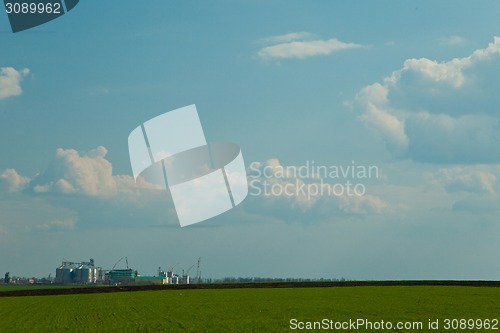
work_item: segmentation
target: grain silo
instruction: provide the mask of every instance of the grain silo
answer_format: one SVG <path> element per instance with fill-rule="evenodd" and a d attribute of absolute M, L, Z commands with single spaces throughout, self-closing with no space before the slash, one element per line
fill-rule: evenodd
<path fill-rule="evenodd" d="M 90 284 L 99 283 L 104 281 L 104 271 L 99 267 L 94 267 L 94 260 L 91 258 L 89 262 L 78 262 L 80 263 L 73 262 L 63 261 L 61 265 L 56 270 L 56 274 L 55 283 L 62 284 Z"/>
<path fill-rule="evenodd" d="M 75 276 L 77 273 L 75 272 L 76 268 L 74 263 L 70 262 L 63 261 L 61 265 L 56 270 L 56 276 L 55 281 L 56 283 L 65 284 L 73 283 Z"/>

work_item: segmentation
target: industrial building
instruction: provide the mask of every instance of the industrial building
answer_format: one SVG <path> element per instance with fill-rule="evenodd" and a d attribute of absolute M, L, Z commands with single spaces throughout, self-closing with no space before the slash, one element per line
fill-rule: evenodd
<path fill-rule="evenodd" d="M 105 281 L 110 284 L 114 285 L 123 284 L 133 284 L 136 277 L 137 277 L 138 273 L 130 268 L 126 268 L 128 269 L 114 269 L 110 271 L 105 274 Z"/>
<path fill-rule="evenodd" d="M 158 275 L 165 280 L 165 284 L 189 284 L 190 282 L 190 277 L 187 273 L 183 273 L 182 277 L 177 274 L 171 269 L 168 271 L 161 271 L 161 269 L 159 269 Z"/>
<path fill-rule="evenodd" d="M 183 270 L 181 275 L 174 273 L 174 269 L 177 264 L 169 268 L 168 271 L 162 271 L 159 266 L 157 276 L 143 276 L 139 274 L 137 270 L 128 267 L 128 257 L 124 257 L 117 261 L 111 270 L 104 270 L 100 267 L 96 267 L 93 259 L 87 262 L 77 262 L 63 261 L 61 265 L 56 269 L 56 276 L 53 283 L 60 284 L 77 284 L 81 285 L 94 284 L 126 285 L 137 284 L 143 284 L 147 285 L 153 284 L 157 285 L 174 284 L 191 284 L 191 279 L 188 272 L 196 265 L 191 266 L 186 272 Z M 125 259 L 127 269 L 114 269 L 122 259 Z M 199 281 L 200 271 L 199 272 L 200 259 L 198 259 L 198 267 L 196 276 L 196 280 Z"/>
<path fill-rule="evenodd" d="M 140 276 L 136 276 L 134 280 L 134 284 L 147 285 L 162 285 L 166 284 L 166 280 L 164 277 L 160 276 L 142 276 L 138 275 Z"/>
<path fill-rule="evenodd" d="M 56 270 L 56 276 L 54 282 L 58 284 L 93 284 L 100 283 L 104 281 L 105 274 L 101 267 L 96 267 L 94 264 L 94 260 L 90 258 L 90 261 L 86 262 L 75 262 L 63 261 L 61 265 Z"/>
<path fill-rule="evenodd" d="M 175 266 L 170 267 L 168 271 L 162 271 L 160 266 L 158 269 L 158 276 L 165 278 L 165 284 L 190 284 L 192 280 L 189 273 L 195 266 L 194 264 L 186 271 L 183 270 L 181 275 L 174 273 L 174 269 L 178 264 L 178 262 Z M 201 258 L 198 258 L 195 281 L 195 283 L 200 281 L 201 277 L 200 264 Z"/>

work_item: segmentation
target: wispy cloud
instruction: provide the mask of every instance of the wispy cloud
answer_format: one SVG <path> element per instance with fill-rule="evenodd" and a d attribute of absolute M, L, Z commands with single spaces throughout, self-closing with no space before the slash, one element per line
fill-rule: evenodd
<path fill-rule="evenodd" d="M 35 226 L 35 229 L 40 230 L 46 231 L 53 230 L 60 230 L 58 231 L 71 230 L 76 229 L 76 224 L 77 226 L 76 219 L 74 218 L 66 218 L 68 219 L 53 220 L 43 223 L 40 224 Z"/>
<path fill-rule="evenodd" d="M 465 39 L 461 37 L 456 35 L 451 36 L 445 37 L 438 39 L 438 40 L 441 45 L 448 46 L 453 46 L 458 45 L 464 43 Z"/>
<path fill-rule="evenodd" d="M 260 41 L 271 45 L 266 46 L 259 50 L 258 55 L 262 60 L 283 59 L 290 59 L 288 58 L 302 59 L 310 57 L 326 55 L 343 50 L 358 48 L 364 47 L 362 45 L 354 43 L 345 43 L 335 38 L 327 39 L 320 39 L 313 34 L 306 32 L 299 32 L 295 33 L 290 33 L 282 35 L 267 37 Z"/>
<path fill-rule="evenodd" d="M 315 35 L 307 32 L 295 32 L 286 34 L 283 35 L 273 36 L 261 39 L 260 42 L 263 43 L 268 44 L 279 43 L 283 43 L 300 40 L 308 40 L 312 39 L 317 38 Z"/>
<path fill-rule="evenodd" d="M 467 165 L 465 166 L 455 166 L 441 169 L 435 174 L 434 179 L 438 182 L 449 192 L 458 192 L 458 191 L 474 193 L 484 193 L 495 194 L 496 190 L 498 177 L 497 177 L 500 170 L 496 165 L 491 166 L 485 165 Z"/>

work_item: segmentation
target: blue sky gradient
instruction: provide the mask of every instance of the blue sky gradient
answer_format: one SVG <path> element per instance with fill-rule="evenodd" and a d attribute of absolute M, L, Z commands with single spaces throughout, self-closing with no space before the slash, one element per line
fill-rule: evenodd
<path fill-rule="evenodd" d="M 187 269 L 201 256 L 204 277 L 249 276 L 373 279 L 496 279 L 500 274 L 500 266 L 494 264 L 499 249 L 500 133 L 498 110 L 500 50 L 499 2 L 441 1 L 349 1 L 155 1 L 150 3 L 81 1 L 75 9 L 60 18 L 30 30 L 12 34 L 5 11 L 0 13 L 0 270 L 23 276 L 52 275 L 62 259 L 83 260 L 93 257 L 98 265 L 108 268 L 125 255 L 132 266 L 145 274 L 153 274 L 158 266 L 167 267 L 179 262 Z M 308 160 L 320 165 L 378 165 L 380 178 L 363 180 L 368 194 L 358 198 L 320 196 L 310 199 L 277 195 L 250 197 L 235 209 L 193 227 L 179 228 L 170 196 L 133 182 L 126 137 L 136 126 L 162 113 L 196 103 L 207 140 L 237 142 L 248 166 L 254 161 L 270 168 L 304 165 Z M 272 180 L 280 184 L 296 184 L 294 178 Z"/>

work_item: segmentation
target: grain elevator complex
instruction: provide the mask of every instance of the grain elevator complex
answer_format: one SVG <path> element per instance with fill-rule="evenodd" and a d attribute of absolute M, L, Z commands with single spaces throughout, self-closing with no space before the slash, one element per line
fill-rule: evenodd
<path fill-rule="evenodd" d="M 105 278 L 104 270 L 100 267 L 96 267 L 94 264 L 94 260 L 92 259 L 88 262 L 81 262 L 77 263 L 75 262 L 63 261 L 61 265 L 56 270 L 56 276 L 54 282 L 58 284 L 94 284 L 103 282 Z"/>
<path fill-rule="evenodd" d="M 166 271 L 162 271 L 159 267 L 157 276 L 140 275 L 138 271 L 128 267 L 128 261 L 126 257 L 127 269 L 114 269 L 123 258 L 116 263 L 111 270 L 105 270 L 101 267 L 97 267 L 93 258 L 88 261 L 79 262 L 63 261 L 60 266 L 56 268 L 56 275 L 53 283 L 65 285 L 94 285 L 98 284 L 105 285 L 122 285 L 139 284 L 146 285 L 185 284 L 189 284 L 194 280 L 189 277 L 189 272 L 195 265 L 191 266 L 187 271 L 179 275 L 174 272 L 175 265 Z M 200 282 L 200 271 L 199 269 L 200 261 L 199 257 L 195 282 Z"/>

